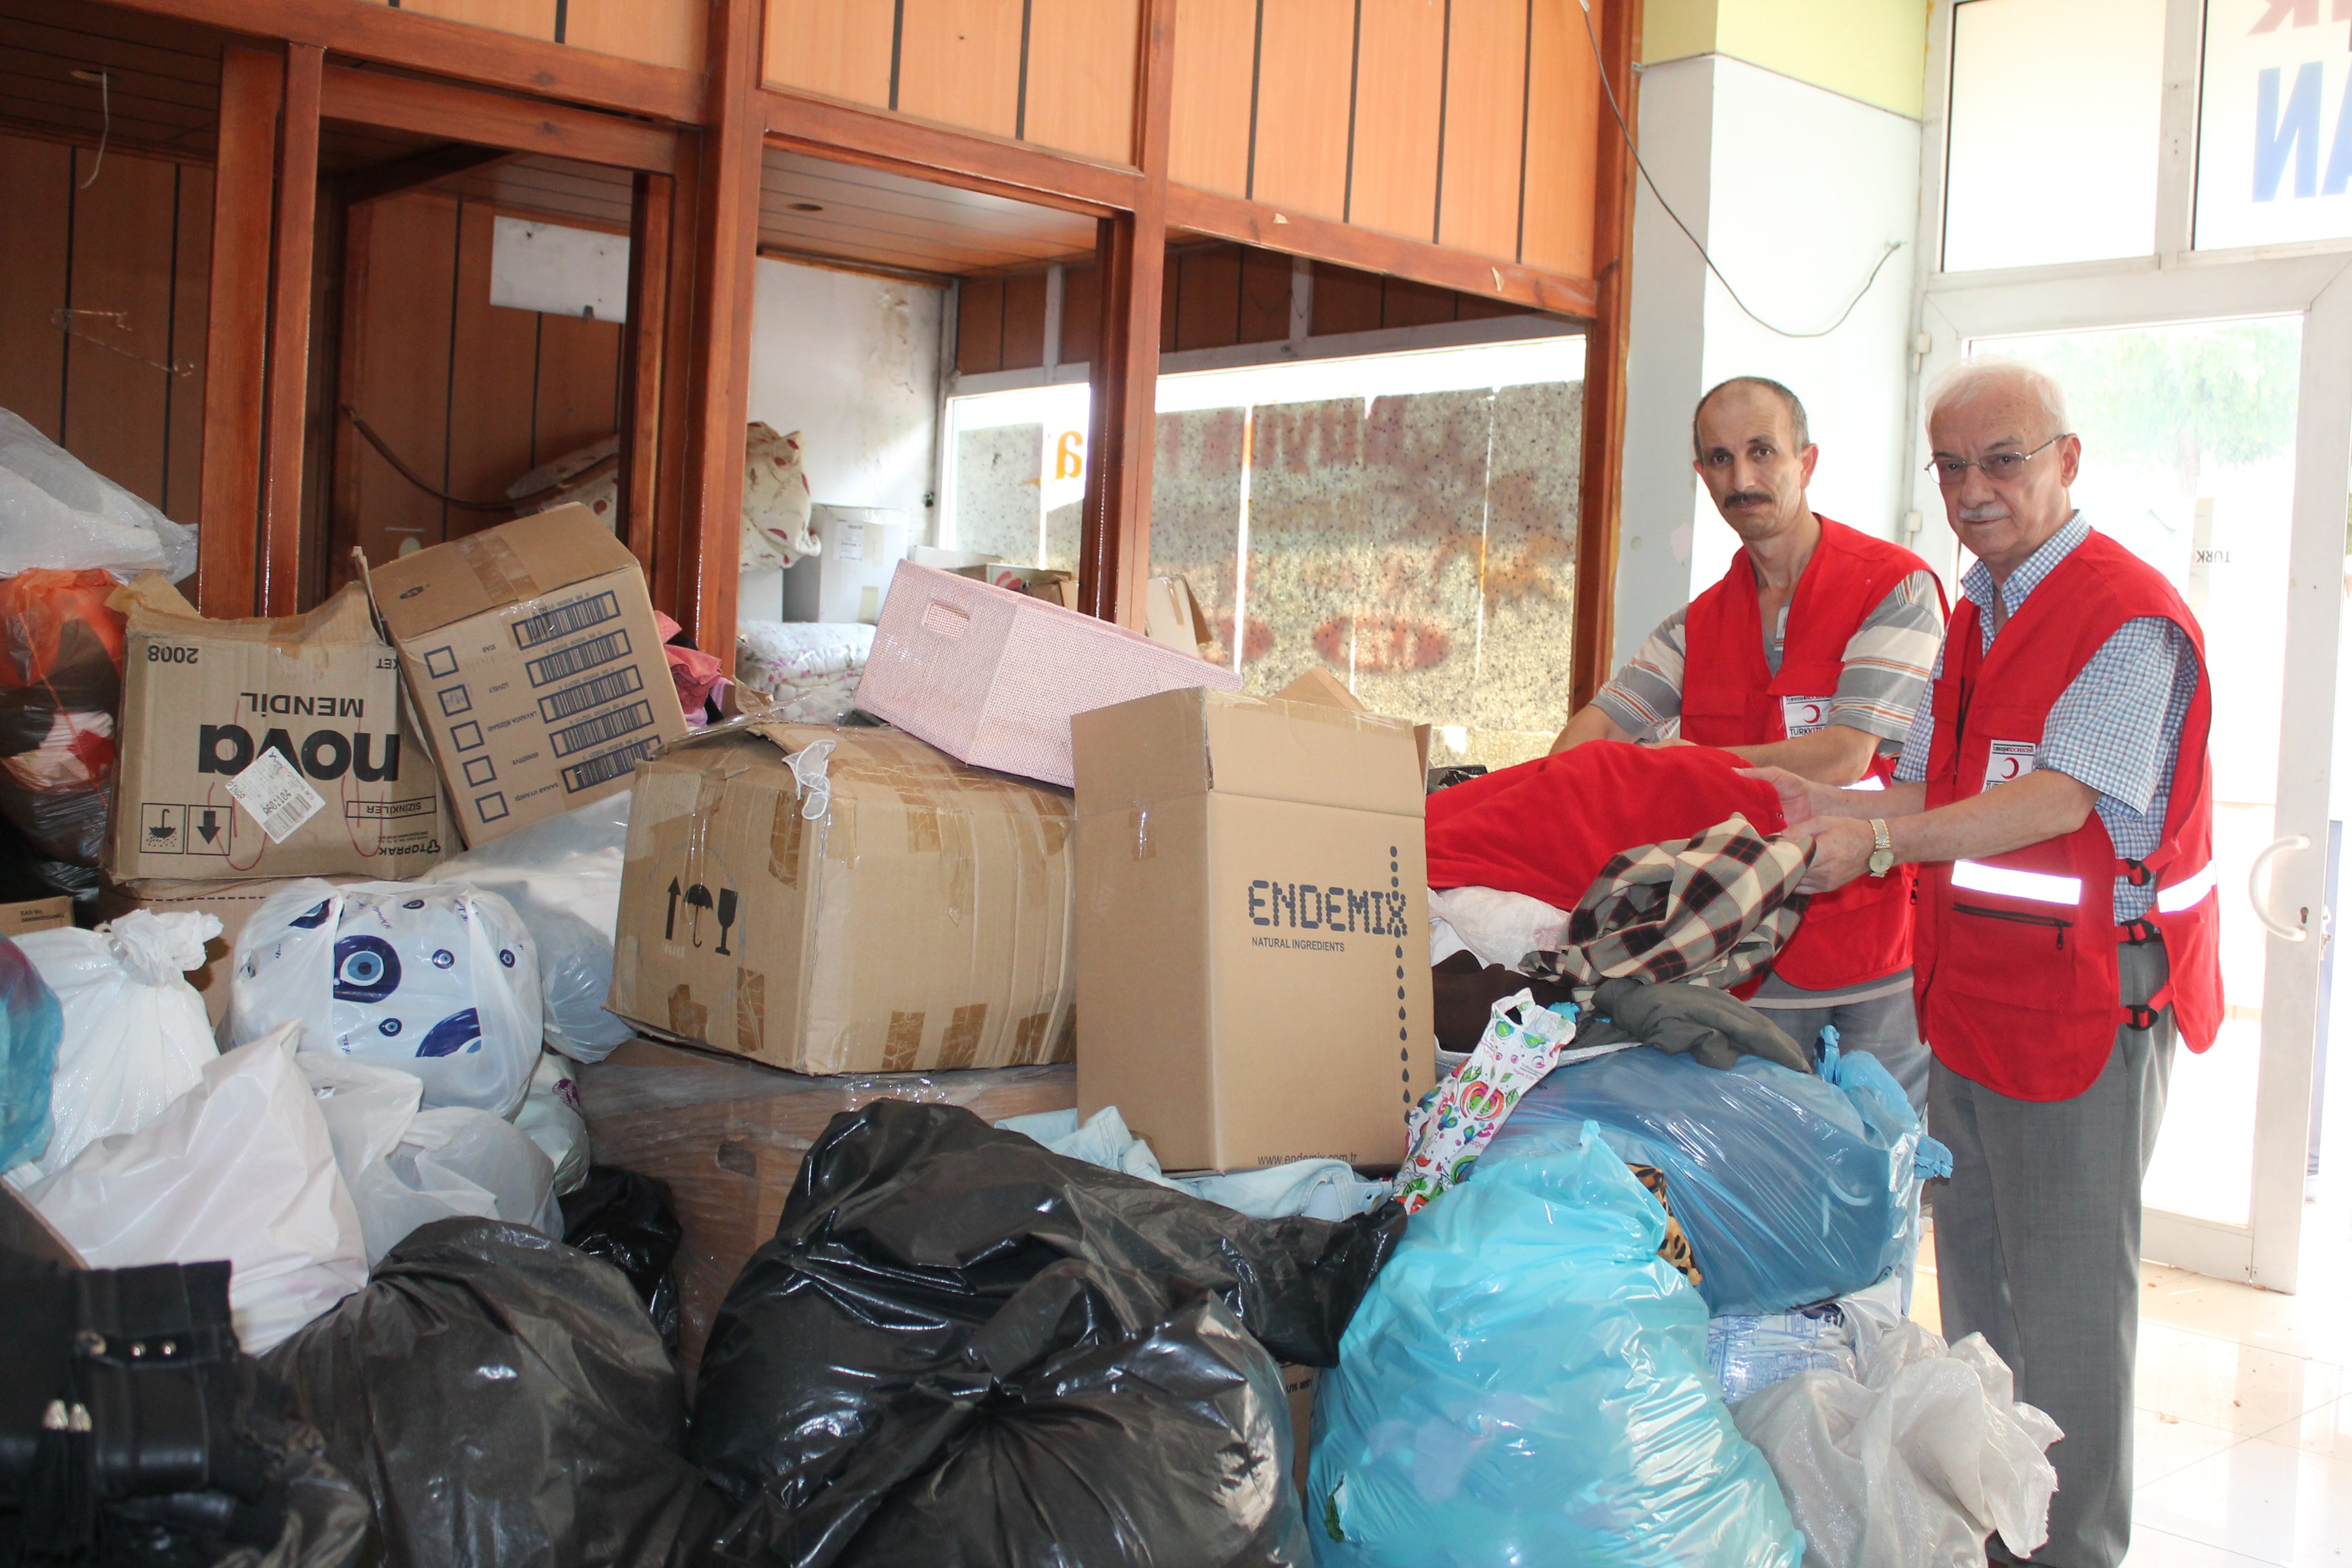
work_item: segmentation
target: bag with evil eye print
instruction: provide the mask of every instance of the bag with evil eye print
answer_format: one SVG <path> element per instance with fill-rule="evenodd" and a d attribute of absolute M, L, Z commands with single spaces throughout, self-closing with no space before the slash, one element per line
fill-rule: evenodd
<path fill-rule="evenodd" d="M 407 1071 L 422 1080 L 424 1107 L 467 1106 L 510 1117 L 527 1094 L 540 1052 L 542 1007 L 535 952 L 525 927 L 510 905 L 498 895 L 455 884 L 375 882 L 342 886 L 305 879 L 263 902 L 249 915 L 235 944 L 227 1029 L 231 1045 L 247 1043 L 289 1018 L 303 1022 L 303 1050 L 332 1049 L 375 1065 Z"/>

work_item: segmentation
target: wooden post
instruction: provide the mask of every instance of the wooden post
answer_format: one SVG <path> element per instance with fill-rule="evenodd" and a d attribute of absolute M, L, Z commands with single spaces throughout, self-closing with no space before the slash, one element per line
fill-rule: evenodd
<path fill-rule="evenodd" d="M 334 542 L 328 578 L 330 589 L 340 586 L 349 574 L 349 546 L 358 539 L 361 504 L 362 441 L 355 427 L 339 413 L 342 405 L 356 404 L 364 383 L 369 297 L 371 289 L 374 198 L 346 204 L 344 221 L 343 279 L 340 315 L 333 420 L 332 466 L 328 536 Z"/>
<path fill-rule="evenodd" d="M 263 460 L 263 426 L 277 121 L 285 80 L 281 61 L 268 51 L 231 45 L 223 50 L 208 309 L 198 529 L 200 549 L 197 601 L 205 615 L 218 617 L 249 616 L 256 612 L 257 525 Z"/>
<path fill-rule="evenodd" d="M 733 673 L 751 313 L 764 120 L 756 92 L 761 16 L 758 0 L 719 0 L 712 10 L 709 104 L 701 157 L 694 278 L 693 367 L 688 386 L 687 521 L 676 613 L 700 649 L 718 658 L 727 673 Z"/>
<path fill-rule="evenodd" d="M 1588 703 L 1612 673 L 1614 595 L 1621 498 L 1635 165 L 1604 92 L 1600 99 L 1594 218 L 1594 272 L 1598 289 L 1593 325 L 1588 343 L 1570 677 L 1570 711 Z M 1601 14 L 1601 37 L 1608 79 L 1628 126 L 1638 128 L 1634 61 L 1640 50 L 1641 8 L 1636 0 L 1608 0 Z"/>
<path fill-rule="evenodd" d="M 652 581 L 661 421 L 664 356 L 674 181 L 668 176 L 640 172 L 634 178 L 627 328 L 623 339 L 620 400 L 625 418 L 618 483 L 621 535 Z"/>
<path fill-rule="evenodd" d="M 315 45 L 288 45 L 277 158 L 278 197 L 275 213 L 273 300 L 268 331 L 266 466 L 257 599 L 257 613 L 271 616 L 292 616 L 300 608 L 301 507 L 319 148 L 320 88 L 324 51 Z"/>
<path fill-rule="evenodd" d="M 1143 177 L 1133 209 L 1099 221 L 1102 322 L 1090 375 L 1091 403 L 1087 487 L 1082 511 L 1079 598 L 1086 612 L 1129 626 L 1140 626 L 1143 584 L 1149 574 L 1155 404 L 1166 235 L 1167 182 L 1176 0 L 1146 0 L 1139 24 L 1134 157 Z"/>

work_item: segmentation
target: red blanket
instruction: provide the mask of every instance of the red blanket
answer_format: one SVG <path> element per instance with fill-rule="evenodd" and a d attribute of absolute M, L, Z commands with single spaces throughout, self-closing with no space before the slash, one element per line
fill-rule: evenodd
<path fill-rule="evenodd" d="M 1530 895 L 1563 910 L 1573 909 L 1612 856 L 1632 847 L 1692 837 L 1738 813 L 1768 836 L 1786 826 L 1777 792 L 1769 783 L 1744 770 L 1745 761 L 1721 749 L 1695 746 L 1653 748 L 1615 742 L 1596 742 L 1460 784 L 1429 797 L 1426 809 L 1429 881 L 1433 889 L 1476 885 Z"/>

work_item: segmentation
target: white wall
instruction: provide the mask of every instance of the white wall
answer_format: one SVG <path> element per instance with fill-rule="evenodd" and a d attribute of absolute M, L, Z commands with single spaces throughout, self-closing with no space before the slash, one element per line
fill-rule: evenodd
<path fill-rule="evenodd" d="M 813 498 L 818 503 L 896 508 L 907 513 L 912 539 L 927 539 L 936 509 L 929 504 L 935 480 L 940 359 L 944 289 L 762 258 L 757 263 L 748 415 L 782 433 L 800 432 Z M 746 618 L 772 618 L 781 612 L 781 573 L 745 574 L 740 589 L 740 614 Z"/>
<path fill-rule="evenodd" d="M 1789 384 L 1805 403 L 1821 458 L 1810 495 L 1815 510 L 1868 532 L 1895 538 L 1911 490 L 1903 468 L 1910 305 L 1917 228 L 1919 122 L 1726 56 L 1703 56 L 1654 67 L 1643 75 L 1641 106 L 1643 155 L 1655 179 L 1753 310 L 1786 331 L 1816 332 L 1837 319 L 1890 240 L 1901 243 L 1845 323 L 1825 338 L 1785 338 L 1749 319 L 1643 187 L 1636 208 L 1622 529 L 1616 590 L 1615 660 L 1622 665 L 1660 619 L 1723 574 L 1738 545 L 1690 470 L 1689 413 L 1704 389 L 1736 374 L 1763 374 Z"/>

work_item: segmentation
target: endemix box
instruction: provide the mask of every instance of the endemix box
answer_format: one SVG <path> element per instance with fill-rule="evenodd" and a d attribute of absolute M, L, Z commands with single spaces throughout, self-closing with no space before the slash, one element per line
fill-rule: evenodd
<path fill-rule="evenodd" d="M 572 504 L 388 561 L 368 574 L 375 608 L 397 650 L 411 700 L 448 786 L 459 829 L 475 846 L 626 786 L 635 763 L 687 730 L 635 557 L 584 507 Z"/>

